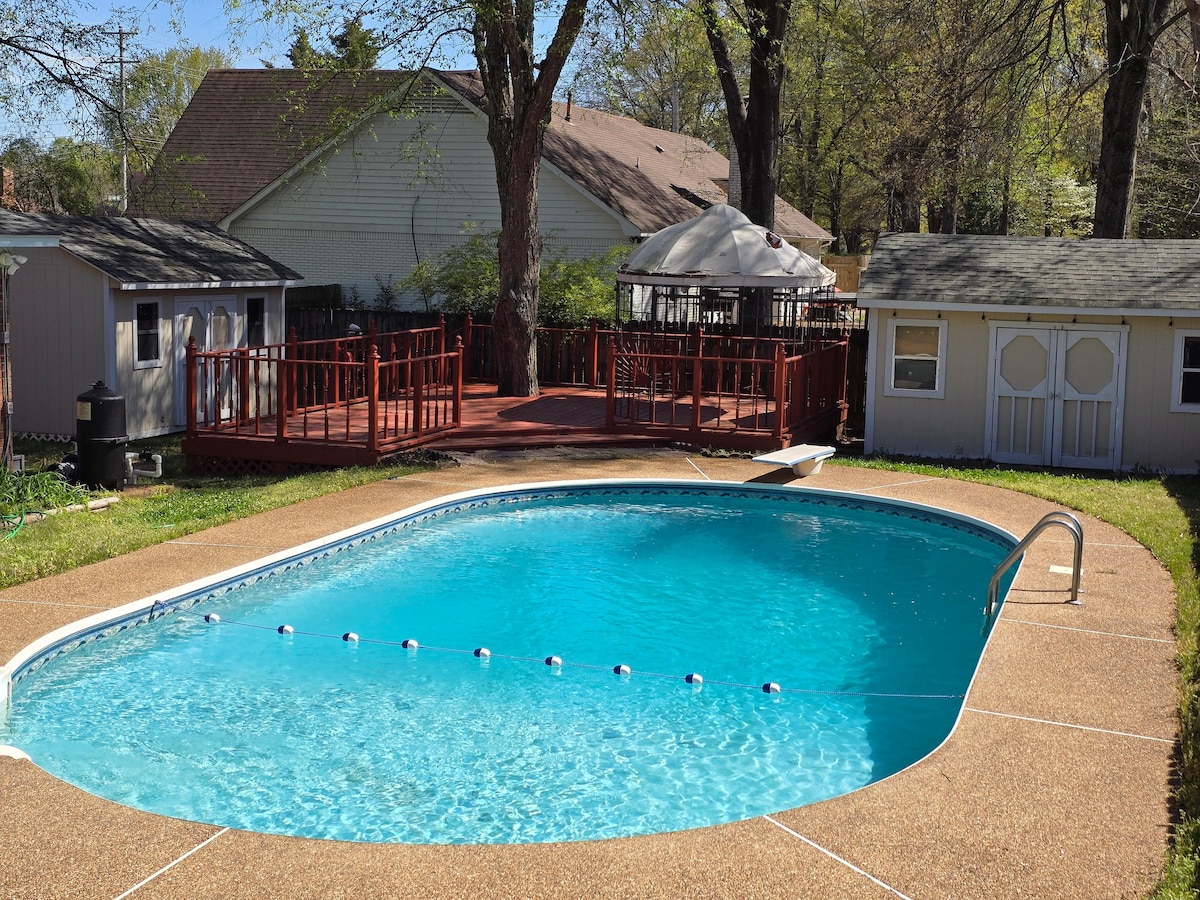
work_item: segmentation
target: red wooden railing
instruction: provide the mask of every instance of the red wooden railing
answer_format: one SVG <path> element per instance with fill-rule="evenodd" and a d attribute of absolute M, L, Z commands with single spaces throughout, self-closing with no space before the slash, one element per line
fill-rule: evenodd
<path fill-rule="evenodd" d="M 449 351 L 444 323 L 431 328 L 312 341 L 289 340 L 283 344 L 205 352 L 189 342 L 186 361 L 187 435 L 270 441 L 283 445 L 296 441 L 355 447 L 376 455 L 418 445 L 461 426 L 464 377 L 487 372 L 489 361 L 474 354 L 491 345 L 486 327 L 468 321 Z M 845 422 L 847 341 L 815 342 L 810 346 L 779 339 L 759 339 L 704 333 L 699 327 L 686 334 L 613 333 L 593 325 L 590 329 L 538 329 L 539 378 L 544 383 L 606 388 L 606 428 L 611 431 L 750 448 L 800 441 Z"/>
<path fill-rule="evenodd" d="M 836 427 L 845 419 L 846 340 L 790 356 L 784 342 L 773 341 L 774 357 L 682 355 L 622 347 L 615 340 L 610 348 L 606 424 L 612 430 L 649 435 L 657 433 L 701 442 L 710 436 L 744 439 L 731 441 L 753 447 L 769 437 L 772 443 L 797 442 Z"/>
<path fill-rule="evenodd" d="M 199 351 L 190 340 L 186 358 L 187 435 L 245 436 L 285 443 L 296 440 L 337 443 L 379 452 L 416 444 L 457 427 L 461 422 L 463 351 L 461 344 L 446 353 L 443 329 L 424 329 L 413 332 L 283 344 L 219 351 Z"/>

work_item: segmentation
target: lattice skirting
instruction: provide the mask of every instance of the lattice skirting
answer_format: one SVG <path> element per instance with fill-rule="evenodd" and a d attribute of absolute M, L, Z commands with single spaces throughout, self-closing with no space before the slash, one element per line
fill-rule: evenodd
<path fill-rule="evenodd" d="M 227 476 L 298 474 L 321 470 L 330 467 L 311 464 L 282 461 L 238 459 L 193 455 L 187 455 L 186 460 L 186 470 L 189 475 Z"/>

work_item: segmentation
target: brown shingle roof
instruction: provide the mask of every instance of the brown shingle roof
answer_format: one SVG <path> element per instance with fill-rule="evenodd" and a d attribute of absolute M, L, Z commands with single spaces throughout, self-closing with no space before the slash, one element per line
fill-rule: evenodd
<path fill-rule="evenodd" d="M 150 173 L 130 202 L 130 214 L 219 221 L 279 178 L 337 133 L 355 122 L 376 105 L 396 95 L 411 77 L 404 72 L 318 73 L 289 69 L 215 70 L 208 72 L 165 144 Z"/>
<path fill-rule="evenodd" d="M 222 219 L 282 176 L 340 130 L 353 124 L 381 104 L 396 101 L 410 77 L 407 72 L 383 71 L 327 75 L 281 69 L 275 70 L 216 70 L 208 73 L 167 142 L 149 180 L 131 207 L 140 213 Z M 724 201 L 729 165 L 725 157 L 694 137 L 650 128 L 633 120 L 575 106 L 568 122 L 566 104 L 555 104 L 542 158 L 646 234 L 692 217 L 708 205 Z M 785 236 L 833 240 L 830 234 L 782 200 L 776 202 L 776 231 Z M 482 93 L 477 72 L 429 72 L 475 107 L 483 108 Z"/>

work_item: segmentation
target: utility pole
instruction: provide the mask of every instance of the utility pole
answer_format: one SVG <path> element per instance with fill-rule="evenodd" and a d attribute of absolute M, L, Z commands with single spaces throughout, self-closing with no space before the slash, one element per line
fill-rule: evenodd
<path fill-rule="evenodd" d="M 116 32 L 103 32 L 107 36 L 114 36 L 118 37 L 119 93 L 118 126 L 121 144 L 121 190 L 120 213 L 125 213 L 128 203 L 128 142 L 126 136 L 126 128 L 125 115 L 126 110 L 125 47 L 125 38 L 137 35 L 137 31 L 126 31 L 121 24 Z"/>

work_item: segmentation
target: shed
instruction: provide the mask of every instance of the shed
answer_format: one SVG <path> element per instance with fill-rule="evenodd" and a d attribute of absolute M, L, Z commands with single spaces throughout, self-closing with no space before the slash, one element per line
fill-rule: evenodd
<path fill-rule="evenodd" d="M 283 301 L 286 287 L 301 280 L 298 274 L 210 224 L 109 217 L 75 217 L 0 211 L 0 250 L 16 246 L 27 260 L 7 279 L 12 379 L 12 427 L 16 433 L 55 439 L 69 438 L 75 431 L 74 398 L 97 380 L 103 380 L 126 398 L 128 432 L 134 439 L 183 429 L 185 422 L 183 359 L 189 337 L 203 349 L 262 346 L 283 341 Z"/>
<path fill-rule="evenodd" d="M 880 237 L 858 291 L 858 306 L 869 309 L 865 451 L 938 458 L 984 459 L 1003 463 L 1088 469 L 1196 472 L 1200 462 L 1200 240 L 1149 241 L 958 235 L 891 234 Z"/>

